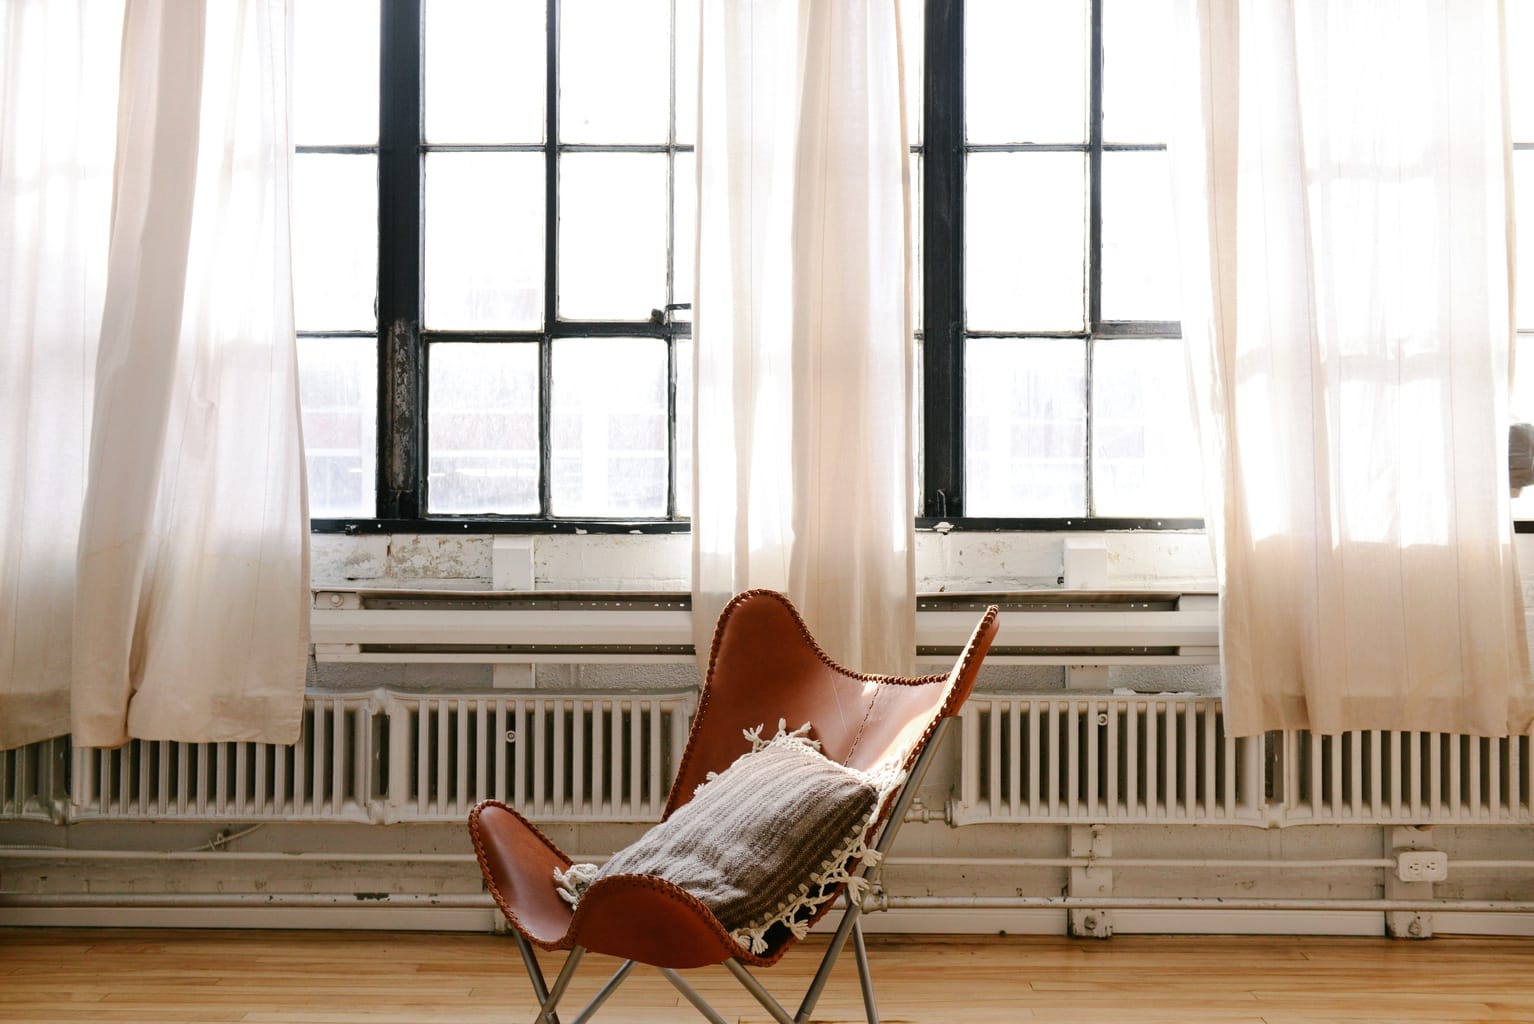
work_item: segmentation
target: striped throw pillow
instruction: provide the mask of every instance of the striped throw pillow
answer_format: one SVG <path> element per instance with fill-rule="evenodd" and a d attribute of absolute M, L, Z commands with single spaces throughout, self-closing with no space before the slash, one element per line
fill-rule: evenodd
<path fill-rule="evenodd" d="M 808 726 L 789 734 L 781 725 L 777 736 L 763 742 L 759 729 L 746 732 L 755 748 L 698 788 L 694 798 L 598 869 L 561 873 L 568 900 L 592 880 L 618 874 L 643 874 L 665 879 L 695 895 L 743 947 L 760 954 L 768 949 L 767 932 L 780 924 L 801 938 L 813 913 L 832 896 L 838 884 L 849 884 L 852 898 L 860 898 L 867 882 L 850 874 L 861 862 L 876 863 L 878 855 L 865 844 L 867 828 L 885 796 L 904 778 L 896 764 L 865 773 L 828 760 L 806 736 Z"/>

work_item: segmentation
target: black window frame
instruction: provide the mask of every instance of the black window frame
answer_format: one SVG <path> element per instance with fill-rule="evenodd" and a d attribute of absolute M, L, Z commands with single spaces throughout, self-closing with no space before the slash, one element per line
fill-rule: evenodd
<path fill-rule="evenodd" d="M 558 154 L 582 151 L 692 152 L 693 145 L 597 146 L 562 144 L 558 141 L 559 0 L 547 0 L 546 129 L 544 144 L 510 146 L 428 146 L 423 135 L 422 0 L 381 0 L 380 131 L 377 147 L 338 147 L 346 152 L 378 152 L 379 210 L 376 517 L 312 518 L 311 529 L 319 533 L 682 533 L 691 529 L 684 510 L 676 508 L 677 408 L 678 340 L 691 338 L 691 324 L 668 309 L 656 311 L 648 323 L 567 321 L 558 317 Z M 911 149 L 922 157 L 923 315 L 917 331 L 923 348 L 921 485 L 916 528 L 1027 532 L 1202 529 L 1198 518 L 1053 517 L 980 518 L 964 514 L 964 348 L 967 337 L 989 337 L 993 332 L 966 331 L 964 308 L 964 171 L 967 152 L 1061 147 L 967 145 L 964 127 L 964 0 L 927 0 L 924 15 L 924 141 Z M 541 150 L 546 158 L 544 324 L 540 331 L 461 331 L 425 329 L 422 322 L 422 198 L 426 152 L 464 150 Z M 550 514 L 550 375 L 552 342 L 562 337 L 638 337 L 663 339 L 668 347 L 668 517 L 659 519 L 556 518 Z M 535 516 L 446 515 L 426 512 L 428 352 L 435 341 L 538 344 L 540 348 L 539 514 Z M 1092 506 L 1092 352 L 1097 338 L 1179 336 L 1178 324 L 1101 321 L 1101 164 L 1104 151 L 1166 147 L 1104 145 L 1102 133 L 1103 0 L 1090 0 L 1089 139 L 1078 147 L 1088 158 L 1087 329 L 1058 336 L 1085 343 L 1087 407 L 1084 470 L 1088 511 Z M 339 336 L 356 332 L 304 332 L 306 336 Z M 337 147 L 301 147 L 298 152 L 324 152 Z"/>

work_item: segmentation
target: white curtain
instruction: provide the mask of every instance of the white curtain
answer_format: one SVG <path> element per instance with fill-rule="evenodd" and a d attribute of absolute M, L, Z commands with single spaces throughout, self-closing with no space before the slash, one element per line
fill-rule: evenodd
<path fill-rule="evenodd" d="M 910 333 L 907 150 L 896 0 L 742 0 L 703 5 L 699 144 L 698 280 L 695 321 L 694 618 L 700 657 L 706 658 L 715 618 L 730 594 L 762 585 L 787 592 L 829 654 L 851 667 L 867 671 L 906 671 L 914 655 L 912 344 Z"/>
<path fill-rule="evenodd" d="M 307 530 L 289 269 L 286 4 L 281 0 L 74 0 L 12 0 L 4 11 L 0 115 L 0 311 L 5 326 L 0 369 L 0 623 L 0 748 L 70 732 L 79 746 L 115 746 L 129 739 L 295 741 L 301 712 L 307 639 Z"/>
<path fill-rule="evenodd" d="M 1527 731 L 1533 708 L 1520 588 L 1512 549 L 1507 473 L 1511 249 L 1506 95 L 1498 0 L 1432 0 L 1334 3 L 1327 0 L 1179 0 L 1180 54 L 1167 64 L 1184 74 L 1174 158 L 1184 279 L 1184 327 L 1208 464 L 1222 478 L 1207 489 L 1222 584 L 1222 640 L 1227 729 L 1239 736 L 1280 728 L 1441 730 L 1486 736 Z"/>

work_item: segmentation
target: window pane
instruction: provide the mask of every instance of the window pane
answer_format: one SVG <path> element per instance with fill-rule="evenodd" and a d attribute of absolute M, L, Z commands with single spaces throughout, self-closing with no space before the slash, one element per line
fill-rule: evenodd
<path fill-rule="evenodd" d="M 925 490 L 925 353 L 924 340 L 920 335 L 914 338 L 914 383 L 912 401 L 913 442 L 915 453 L 915 470 L 913 474 L 913 506 L 918 516 L 927 515 L 923 505 Z"/>
<path fill-rule="evenodd" d="M 423 10 L 424 132 L 429 143 L 539 143 L 544 142 L 546 66 L 546 12 L 543 0 L 426 0 Z"/>
<path fill-rule="evenodd" d="M 908 141 L 912 145 L 921 145 L 923 138 L 924 122 L 923 85 L 925 36 L 925 0 L 899 0 L 898 9 L 900 20 L 904 84 Z"/>
<path fill-rule="evenodd" d="M 292 6 L 293 59 L 292 144 L 297 145 L 372 144 L 378 142 L 380 13 L 378 0 L 302 0 Z"/>
<path fill-rule="evenodd" d="M 1180 319 L 1180 293 L 1168 155 L 1165 151 L 1105 152 L 1102 163 L 1102 273 L 1101 316 L 1107 320 L 1150 320 L 1173 321 Z"/>
<path fill-rule="evenodd" d="M 696 162 L 693 153 L 678 153 L 675 157 L 673 212 L 673 274 L 672 301 L 676 303 L 691 303 L 694 291 L 696 268 Z"/>
<path fill-rule="evenodd" d="M 974 153 L 967 161 L 965 267 L 967 324 L 971 330 L 1082 330 L 1085 316 L 1084 268 L 1085 246 L 1085 157 L 1077 153 Z"/>
<path fill-rule="evenodd" d="M 299 330 L 376 330 L 375 296 L 377 289 L 377 206 L 376 157 L 370 155 L 300 153 L 294 156 L 291 203 L 295 321 Z"/>
<path fill-rule="evenodd" d="M 429 349 L 428 478 L 429 511 L 436 513 L 536 514 L 539 509 L 538 484 L 539 359 L 537 343 L 436 343 Z"/>
<path fill-rule="evenodd" d="M 1171 104 L 1169 64 L 1175 59 L 1172 44 L 1172 8 L 1170 0 L 1104 0 L 1104 77 L 1103 116 L 1104 140 L 1109 143 L 1159 143 L 1168 141 L 1170 125 L 1166 114 Z"/>
<path fill-rule="evenodd" d="M 297 343 L 300 393 L 311 518 L 374 517 L 376 488 L 377 358 L 375 338 L 299 338 Z"/>
<path fill-rule="evenodd" d="M 1520 150 L 1513 153 L 1515 226 L 1518 249 L 1516 289 L 1516 313 L 1519 329 L 1534 330 L 1534 150 Z"/>
<path fill-rule="evenodd" d="M 564 516 L 664 517 L 667 492 L 667 344 L 661 339 L 614 338 L 559 339 L 553 342 L 551 436 L 553 513 Z"/>
<path fill-rule="evenodd" d="M 675 138 L 679 144 L 693 145 L 697 134 L 698 108 L 697 101 L 699 65 L 700 0 L 675 0 L 676 36 L 676 65 L 674 78 L 676 85 L 676 115 Z"/>
<path fill-rule="evenodd" d="M 972 143 L 1036 142 L 1041 143 L 1080 143 L 1086 140 L 1088 25 L 1088 5 L 1082 0 L 969 0 L 965 5 L 965 80 L 967 140 Z"/>
<path fill-rule="evenodd" d="M 662 143 L 669 140 L 670 108 L 670 0 L 562 0 L 560 24 L 560 141 L 568 143 Z"/>
<path fill-rule="evenodd" d="M 909 206 L 908 236 L 912 261 L 911 289 L 912 331 L 920 331 L 922 322 L 924 294 L 923 200 L 924 196 L 922 175 L 924 171 L 922 154 L 912 154 L 909 158 L 910 201 Z"/>
<path fill-rule="evenodd" d="M 1198 517 L 1203 515 L 1200 458 L 1188 394 L 1187 372 L 1181 339 L 1104 339 L 1095 343 L 1092 383 L 1094 515 L 1152 517 Z"/>
<path fill-rule="evenodd" d="M 1510 406 L 1510 422 L 1534 423 L 1534 334 L 1520 334 L 1515 336 L 1513 385 Z M 1514 519 L 1534 519 L 1534 486 L 1524 488 L 1520 496 L 1513 499 L 1512 511 Z"/>
<path fill-rule="evenodd" d="M 1509 0 L 1505 7 L 1507 29 L 1506 48 L 1510 88 L 1513 141 L 1534 143 L 1534 62 L 1528 58 L 1534 51 L 1534 0 Z"/>
<path fill-rule="evenodd" d="M 424 315 L 427 326 L 439 329 L 537 329 L 542 323 L 544 276 L 544 156 L 538 153 L 427 153 L 425 165 L 424 228 Z"/>
<path fill-rule="evenodd" d="M 691 518 L 693 514 L 692 491 L 693 411 L 694 377 L 692 340 L 688 339 L 676 339 L 676 461 L 675 470 L 676 514 L 682 518 Z"/>
<path fill-rule="evenodd" d="M 574 319 L 643 321 L 666 301 L 667 183 L 667 156 L 662 153 L 565 153 L 560 160 L 559 314 Z"/>
<path fill-rule="evenodd" d="M 1002 339 L 980 338 L 967 341 L 965 360 L 965 455 L 966 515 L 986 517 L 1077 517 L 1085 512 L 1084 480 L 1085 464 L 1084 341 L 1054 339 Z"/>

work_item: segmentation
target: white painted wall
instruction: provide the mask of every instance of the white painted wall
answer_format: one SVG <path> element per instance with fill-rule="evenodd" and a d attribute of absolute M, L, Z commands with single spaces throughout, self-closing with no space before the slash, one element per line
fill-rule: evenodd
<path fill-rule="evenodd" d="M 180 823 L 56 825 L 20 821 L 0 825 L 0 889 L 36 893 L 105 892 L 147 895 L 211 891 L 231 894 L 340 893 L 446 894 L 471 899 L 481 887 L 460 826 L 267 825 L 235 841 L 233 851 L 311 854 L 290 862 L 244 862 L 209 850 L 197 861 L 166 861 L 157 851 L 197 849 L 216 836 L 219 827 Z M 1375 867 L 1316 867 L 1312 861 L 1388 858 L 1399 839 L 1394 829 L 1372 825 L 1284 828 L 1118 825 L 1099 838 L 1115 858 L 1182 860 L 1178 865 L 1112 868 L 1112 893 L 1136 897 L 1362 899 L 1384 895 L 1534 902 L 1534 830 L 1514 827 L 1439 828 L 1424 840 L 1456 861 L 1506 861 L 1520 864 L 1452 871 L 1446 884 L 1401 888 L 1390 871 Z M 1073 886 L 1070 869 L 997 862 L 1066 856 L 1081 841 L 1080 826 L 985 825 L 950 828 L 939 821 L 906 826 L 887 876 L 892 897 L 948 897 L 959 901 L 952 907 L 876 915 L 868 923 L 876 930 L 1059 932 L 1067 927 L 1063 910 L 963 906 L 964 899 L 1058 896 Z M 1058 588 L 1063 584 L 1065 540 L 1096 536 L 1105 545 L 1109 589 L 1214 589 L 1208 539 L 1197 533 L 995 534 L 918 534 L 918 589 L 923 592 L 1013 591 Z M 355 536 L 315 535 L 312 574 L 316 586 L 489 590 L 497 574 L 493 536 Z M 529 558 L 535 590 L 687 591 L 690 549 L 687 535 L 536 535 L 515 557 Z M 0 924 L 175 924 L 216 926 L 489 928 L 495 916 L 483 909 L 390 908 L 359 898 L 355 905 L 321 910 L 272 906 L 217 910 L 132 907 L 24 910 L 0 908 Z M 1117 909 L 1093 916 L 1092 929 L 1104 931 L 1179 931 L 1381 933 L 1385 914 L 1317 910 L 1248 912 Z M 491 684 L 489 666 L 324 664 L 311 665 L 313 687 L 326 690 L 478 691 Z M 538 665 L 536 686 L 557 691 L 676 689 L 696 684 L 691 665 Z M 1217 669 L 1114 669 L 1108 685 L 1180 692 L 1218 693 Z M 601 857 L 636 835 L 636 825 L 552 825 L 551 836 L 571 853 Z M 1063 690 L 1064 670 L 1047 667 L 994 667 L 983 674 L 981 690 L 1006 692 Z M 1534 915 L 1480 913 L 1432 916 L 1426 929 L 1534 934 Z M 939 810 L 954 787 L 954 764 L 940 764 L 921 794 L 926 806 Z M 141 850 L 142 859 L 98 860 L 16 850 L 38 846 L 84 850 Z M 1518 538 L 1522 564 L 1534 568 L 1534 537 Z M 1534 606 L 1534 573 L 1524 572 L 1525 599 Z M 1262 861 L 1246 868 L 1222 862 Z"/>

